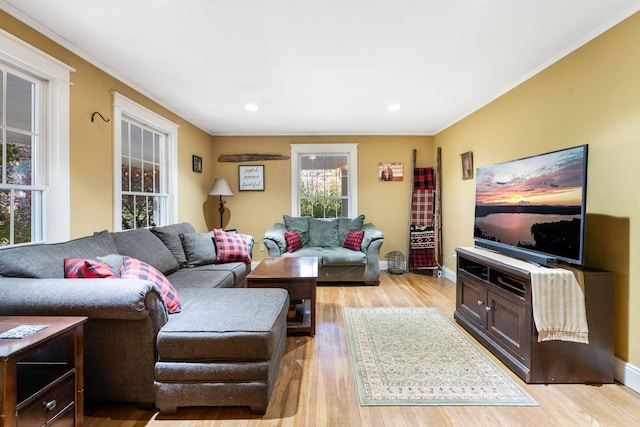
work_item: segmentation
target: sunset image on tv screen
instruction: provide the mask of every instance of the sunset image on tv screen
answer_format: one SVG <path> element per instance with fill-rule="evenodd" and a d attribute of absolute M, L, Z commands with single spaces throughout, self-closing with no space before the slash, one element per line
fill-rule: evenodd
<path fill-rule="evenodd" d="M 523 159 L 516 160 L 478 169 L 476 175 L 476 204 L 474 237 L 543 252 L 548 252 L 570 258 L 577 258 L 579 251 L 585 177 L 585 146 L 574 148 Z"/>

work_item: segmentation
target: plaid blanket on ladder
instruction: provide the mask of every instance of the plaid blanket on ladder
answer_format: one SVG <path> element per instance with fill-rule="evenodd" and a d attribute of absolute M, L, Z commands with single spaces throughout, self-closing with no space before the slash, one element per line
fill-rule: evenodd
<path fill-rule="evenodd" d="M 434 213 L 434 203 L 435 183 L 434 179 L 433 168 L 414 168 L 412 204 L 411 209 L 410 248 L 410 268 L 413 270 L 431 268 L 437 267 L 435 243 L 435 233 L 433 221 Z"/>

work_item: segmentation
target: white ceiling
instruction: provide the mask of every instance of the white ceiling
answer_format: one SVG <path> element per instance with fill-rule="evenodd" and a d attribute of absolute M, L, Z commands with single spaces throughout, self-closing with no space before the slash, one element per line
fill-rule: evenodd
<path fill-rule="evenodd" d="M 433 135 L 468 115 L 639 10 L 640 0 L 191 0 L 0 0 L 1 8 L 213 135 Z M 259 110 L 251 113 L 243 108 L 246 103 L 257 103 Z M 399 111 L 387 112 L 387 104 L 400 104 Z"/>

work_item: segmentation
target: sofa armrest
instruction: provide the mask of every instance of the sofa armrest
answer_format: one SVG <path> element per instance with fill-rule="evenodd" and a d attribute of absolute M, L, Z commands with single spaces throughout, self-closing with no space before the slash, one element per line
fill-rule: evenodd
<path fill-rule="evenodd" d="M 0 282 L 0 292 L 3 296 L 0 306 L 0 315 L 64 315 L 85 316 L 91 319 L 139 320 L 151 317 L 158 328 L 168 321 L 168 311 L 158 288 L 151 282 L 139 280 L 115 279 L 38 279 L 1 277 Z"/>
<path fill-rule="evenodd" d="M 264 243 L 268 250 L 270 256 L 280 257 L 282 253 L 286 252 L 287 248 L 286 241 L 284 235 L 287 231 L 287 229 L 285 225 L 281 223 L 276 223 L 270 228 L 266 231 L 263 237 Z"/>
<path fill-rule="evenodd" d="M 375 225 L 371 223 L 367 223 L 362 226 L 362 230 L 365 231 L 363 239 L 361 245 L 361 250 L 366 253 L 370 250 L 369 249 L 374 242 L 377 242 L 376 246 L 379 248 L 381 245 L 384 238 L 383 234 Z"/>

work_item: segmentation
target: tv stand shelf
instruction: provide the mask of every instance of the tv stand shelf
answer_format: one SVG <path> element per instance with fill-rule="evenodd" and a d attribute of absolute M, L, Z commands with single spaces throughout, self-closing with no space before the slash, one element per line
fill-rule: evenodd
<path fill-rule="evenodd" d="M 538 342 L 538 335 L 533 316 L 531 300 L 531 280 L 529 272 L 514 265 L 483 255 L 478 251 L 457 247 L 456 310 L 453 317 L 460 325 L 527 383 L 613 383 L 614 356 L 613 348 L 613 273 L 583 269 L 586 311 L 589 330 L 589 344 L 564 341 L 550 341 Z"/>

